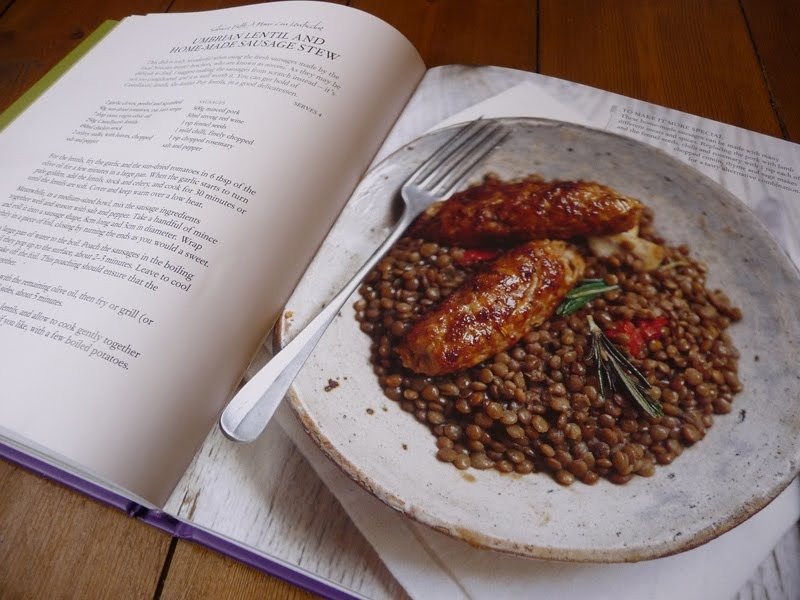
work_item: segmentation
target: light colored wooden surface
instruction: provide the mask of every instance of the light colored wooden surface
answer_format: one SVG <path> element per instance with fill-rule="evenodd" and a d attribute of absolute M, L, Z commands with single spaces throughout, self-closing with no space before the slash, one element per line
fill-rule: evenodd
<path fill-rule="evenodd" d="M 800 596 L 800 524 L 786 533 L 780 541 L 771 555 L 764 560 L 752 577 L 737 595 L 736 600 L 797 600 Z"/>
<path fill-rule="evenodd" d="M 0 598 L 47 598 L 57 596 L 63 598 L 150 598 L 154 596 L 170 543 L 170 537 L 160 531 L 53 483 L 0 460 Z"/>
<path fill-rule="evenodd" d="M 349 518 L 342 507 L 277 423 L 273 421 L 255 443 L 243 445 L 231 444 L 218 430 L 211 433 L 166 506 L 169 513 L 247 545 L 257 551 L 315 574 L 370 598 L 392 599 L 405 597 L 402 589 Z M 195 578 L 201 581 L 208 577 L 216 581 L 214 572 L 198 569 Z M 184 554 L 185 559 L 197 562 L 202 553 Z M 189 544 L 181 541 L 179 548 Z"/>
<path fill-rule="evenodd" d="M 181 543 L 176 548 L 169 566 L 170 572 L 175 574 L 165 580 L 160 596 L 161 600 L 192 600 L 196 598 L 244 598 L 248 597 L 281 598 L 288 600 L 305 600 L 317 597 L 306 591 L 288 586 L 280 580 L 273 578 L 266 578 L 260 572 L 194 544 Z"/>
<path fill-rule="evenodd" d="M 588 84 L 797 142 L 800 137 L 800 39 L 797 35 L 800 2 L 779 0 L 561 0 L 408 0 L 400 2 L 353 0 L 350 5 L 371 12 L 395 25 L 417 46 L 429 66 L 451 63 L 491 64 L 527 69 Z M 74 597 L 167 598 L 306 598 L 298 589 L 188 542 L 175 540 L 122 514 L 5 463 L 0 463 L 0 598 Z M 102 21 L 145 12 L 202 10 L 248 3 L 219 0 L 76 0 L 66 3 L 44 0 L 6 0 L 0 3 L 0 110 L 6 107 Z M 324 515 L 317 526 L 328 544 L 338 539 L 352 551 L 365 553 L 374 585 L 401 594 L 394 582 L 330 496 L 300 460 L 290 481 L 310 488 Z M 739 594 L 739 600 L 800 598 L 800 532 L 794 527 Z M 182 510 L 203 510 L 188 497 Z M 276 493 L 267 506 L 281 507 L 280 495 Z M 292 517 L 288 506 L 283 507 L 286 518 Z"/>

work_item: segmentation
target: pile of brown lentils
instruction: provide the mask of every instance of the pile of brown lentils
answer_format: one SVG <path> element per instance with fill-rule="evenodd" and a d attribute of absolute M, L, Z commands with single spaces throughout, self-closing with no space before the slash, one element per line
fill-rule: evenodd
<path fill-rule="evenodd" d="M 547 472 L 565 486 L 577 480 L 593 485 L 602 476 L 619 485 L 628 482 L 634 475 L 653 476 L 656 465 L 668 465 L 688 447 L 703 439 L 716 414 L 729 414 L 734 395 L 743 388 L 737 376 L 738 354 L 725 330 L 742 316 L 722 291 L 709 291 L 705 286 L 706 267 L 691 258 L 687 247 L 666 247 L 666 258 L 658 269 L 645 273 L 640 260 L 626 250 L 605 259 L 598 259 L 577 241 L 587 265 L 584 278 L 600 278 L 621 288 L 604 294 L 571 316 L 551 318 L 507 350 L 461 373 L 430 377 L 405 369 L 393 350 L 411 324 L 458 287 L 482 265 L 465 261 L 470 252 L 456 247 L 445 247 L 419 239 L 403 238 L 380 262 L 363 283 L 355 309 L 360 328 L 372 338 L 371 360 L 385 395 L 430 428 L 436 440 L 437 458 L 458 468 L 495 469 L 504 473 Z M 664 417 L 650 418 L 625 395 L 607 390 L 605 399 L 599 392 L 587 318 L 590 314 L 603 330 L 617 322 L 668 318 L 659 338 L 648 341 L 643 358 L 628 357 L 643 372 L 652 386 L 651 394 L 663 407 Z M 645 209 L 639 236 L 664 245 L 652 228 L 652 213 Z"/>

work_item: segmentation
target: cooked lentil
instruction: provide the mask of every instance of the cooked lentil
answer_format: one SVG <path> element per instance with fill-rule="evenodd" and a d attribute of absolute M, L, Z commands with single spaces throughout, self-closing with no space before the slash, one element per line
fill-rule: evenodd
<path fill-rule="evenodd" d="M 575 242 L 587 262 L 585 278 L 603 278 L 609 285 L 620 285 L 566 318 L 554 316 L 527 334 L 512 347 L 463 372 L 442 376 L 423 376 L 404 368 L 393 350 L 411 323 L 455 290 L 481 266 L 465 262 L 465 250 L 405 236 L 378 264 L 360 288 L 361 299 L 354 306 L 361 329 L 372 338 L 371 362 L 386 396 L 429 428 L 434 437 L 437 458 L 463 470 L 469 467 L 519 473 L 547 472 L 562 486 L 578 481 L 592 485 L 602 477 L 621 485 L 635 476 L 653 476 L 656 465 L 668 465 L 688 447 L 700 441 L 713 422 L 713 415 L 730 413 L 734 395 L 742 389 L 737 373 L 738 353 L 725 329 L 742 316 L 722 291 L 705 288 L 706 266 L 691 258 L 688 247 L 666 247 L 666 257 L 661 268 L 646 273 L 640 260 L 626 250 L 604 259 L 594 257 L 580 240 Z M 658 338 L 647 341 L 641 358 L 629 357 L 653 386 L 652 396 L 663 404 L 664 417 L 650 418 L 626 397 L 615 392 L 604 399 L 599 393 L 587 319 L 590 314 L 602 329 L 622 321 L 668 319 Z M 640 226 L 640 237 L 664 245 L 652 227 L 652 211 L 645 209 Z"/>

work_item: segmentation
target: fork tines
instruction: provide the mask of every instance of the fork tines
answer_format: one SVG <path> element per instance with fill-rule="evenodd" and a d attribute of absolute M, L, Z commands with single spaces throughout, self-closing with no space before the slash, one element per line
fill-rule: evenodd
<path fill-rule="evenodd" d="M 446 197 L 454 193 L 478 163 L 511 133 L 496 121 L 478 119 L 463 127 L 426 160 L 408 180 L 426 189 L 437 197 Z"/>

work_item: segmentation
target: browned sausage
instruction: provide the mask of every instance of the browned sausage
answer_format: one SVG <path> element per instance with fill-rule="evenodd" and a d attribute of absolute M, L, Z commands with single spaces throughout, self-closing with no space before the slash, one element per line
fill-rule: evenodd
<path fill-rule="evenodd" d="M 514 344 L 531 328 L 548 319 L 566 294 L 582 276 L 585 265 L 579 253 L 562 241 L 543 240 L 530 242 L 510 250 L 489 264 L 488 268 L 460 287 L 430 312 L 413 324 L 398 346 L 397 351 L 404 366 L 418 373 L 437 375 L 454 372 L 473 366 Z"/>
<path fill-rule="evenodd" d="M 434 204 L 412 225 L 408 234 L 444 244 L 464 247 L 507 246 L 535 239 L 568 239 L 581 236 L 598 236 L 623 232 L 638 224 L 643 205 L 636 200 L 619 194 L 607 187 L 594 182 L 578 181 L 546 181 L 536 177 L 514 182 L 504 182 L 493 176 L 487 176 L 482 183 L 455 194 L 448 201 Z"/>

